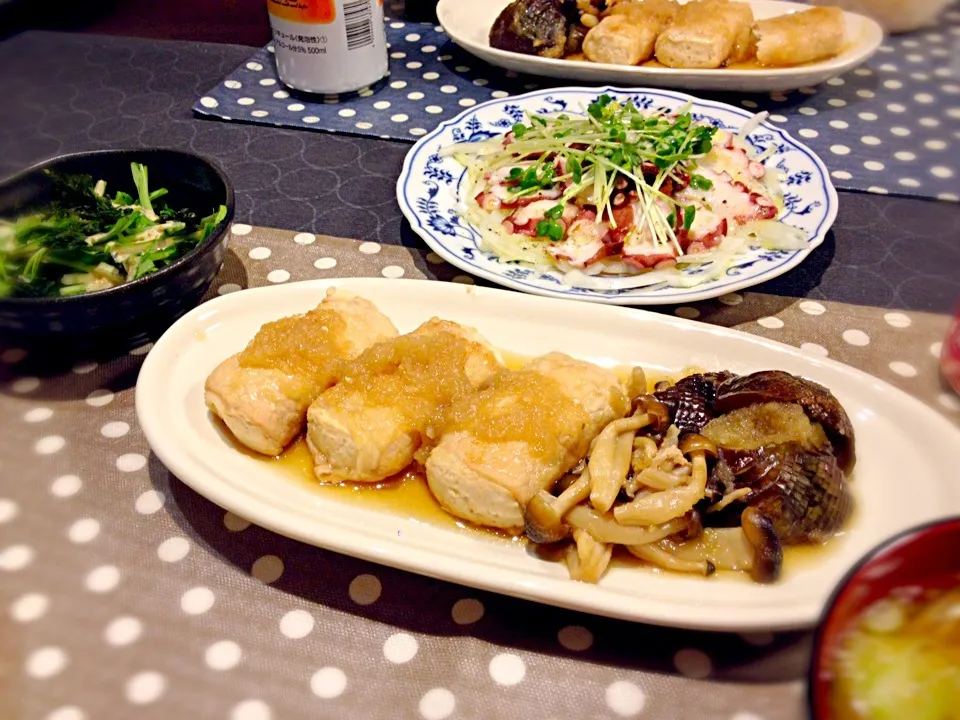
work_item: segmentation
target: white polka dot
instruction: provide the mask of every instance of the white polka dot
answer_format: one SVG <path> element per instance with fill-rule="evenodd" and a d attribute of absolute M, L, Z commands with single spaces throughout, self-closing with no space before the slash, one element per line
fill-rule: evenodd
<path fill-rule="evenodd" d="M 72 368 L 72 372 L 76 374 L 88 374 L 98 367 L 98 363 L 94 361 L 83 361 L 75 364 Z"/>
<path fill-rule="evenodd" d="M 41 679 L 52 677 L 62 671 L 68 661 L 67 655 L 61 648 L 51 646 L 38 649 L 30 653 L 27 658 L 25 667 L 27 674 L 34 678 Z"/>
<path fill-rule="evenodd" d="M 129 433 L 130 427 L 128 423 L 121 421 L 116 421 L 105 424 L 101 429 L 101 435 L 107 438 L 115 439 L 123 436 Z"/>
<path fill-rule="evenodd" d="M 179 536 L 170 538 L 164 541 L 158 546 L 157 555 L 162 561 L 171 563 L 180 561 L 189 553 L 190 547 L 190 541 L 185 537 Z"/>
<path fill-rule="evenodd" d="M 116 468 L 122 472 L 133 472 L 143 469 L 147 464 L 147 460 L 144 455 L 137 453 L 128 453 L 117 458 L 116 463 Z"/>
<path fill-rule="evenodd" d="M 421 52 L 427 53 L 431 53 L 436 51 L 437 50 L 436 46 L 432 45 L 425 45 L 421 47 Z"/>
<path fill-rule="evenodd" d="M 23 377 L 14 381 L 11 385 L 11 390 L 17 394 L 24 394 L 32 392 L 41 386 L 39 378 L 33 377 Z"/>
<path fill-rule="evenodd" d="M 422 38 L 419 34 L 413 33 L 405 36 L 405 40 L 409 42 L 414 42 L 418 41 Z"/>
<path fill-rule="evenodd" d="M 471 98 L 463 98 L 458 101 L 459 105 L 463 107 L 471 107 L 475 105 L 476 101 Z"/>
<path fill-rule="evenodd" d="M 390 27 L 396 29 L 401 29 L 406 25 L 402 22 L 392 22 L 391 24 L 390 22 Z"/>
<path fill-rule="evenodd" d="M 955 394 L 941 393 L 938 397 L 938 403 L 943 407 L 948 410 L 956 412 L 960 411 L 960 399 Z"/>
<path fill-rule="evenodd" d="M 911 135 L 911 131 L 906 128 L 895 126 L 890 129 L 890 132 L 895 135 L 902 137 L 905 137 Z"/>
<path fill-rule="evenodd" d="M 468 285 L 474 285 L 475 281 L 472 277 L 465 275 L 457 275 L 452 278 L 453 283 Z"/>
<path fill-rule="evenodd" d="M 803 115 L 808 116 L 814 116 L 818 114 L 818 112 L 815 108 L 809 107 L 801 107 L 798 112 Z"/>
<path fill-rule="evenodd" d="M 313 263 L 314 267 L 320 270 L 326 270 L 334 268 L 337 264 L 337 260 L 332 257 L 323 257 L 318 259 Z"/>
<path fill-rule="evenodd" d="M 234 706 L 230 715 L 230 720 L 272 720 L 272 712 L 269 706 L 264 701 L 257 699 L 249 699 L 241 702 Z"/>
<path fill-rule="evenodd" d="M 69 497 L 76 494 L 82 486 L 82 482 L 80 478 L 74 475 L 66 475 L 57 478 L 51 483 L 50 490 L 53 495 L 57 497 L 64 498 Z"/>
<path fill-rule="evenodd" d="M 111 621 L 104 631 L 104 638 L 107 643 L 114 646 L 124 646 L 129 645 L 136 641 L 142 635 L 143 627 L 141 621 L 136 618 L 128 616 L 122 616 Z"/>
<path fill-rule="evenodd" d="M 408 132 L 412 135 L 419 136 L 425 135 L 427 133 L 427 129 L 416 127 L 414 128 L 410 128 Z"/>
<path fill-rule="evenodd" d="M 880 171 L 884 170 L 885 166 L 883 163 L 876 161 L 867 161 L 862 164 L 867 169 L 873 171 Z"/>
<path fill-rule="evenodd" d="M 252 576 L 264 583 L 269 584 L 275 582 L 282 575 L 284 568 L 284 563 L 277 555 L 266 555 L 257 559 L 253 564 L 251 570 Z"/>
<path fill-rule="evenodd" d="M 383 653 L 385 658 L 390 662 L 396 664 L 403 664 L 408 662 L 414 658 L 418 652 L 419 646 L 418 642 L 415 637 L 407 633 L 395 633 L 386 640 L 383 646 Z"/>
<path fill-rule="evenodd" d="M 248 224 L 242 223 L 234 223 L 231 227 L 231 233 L 235 235 L 245 236 L 249 234 L 252 230 L 252 226 Z"/>
<path fill-rule="evenodd" d="M 301 232 L 296 234 L 293 239 L 295 243 L 299 245 L 311 245 L 316 241 L 316 237 L 311 233 L 305 232 Z"/>
<path fill-rule="evenodd" d="M 214 643 L 207 648 L 205 652 L 205 662 L 207 666 L 214 670 L 224 671 L 234 668 L 240 661 L 242 657 L 242 651 L 239 645 L 233 641 L 223 640 Z"/>
<path fill-rule="evenodd" d="M 50 602 L 48 597 L 39 593 L 29 593 L 21 596 L 11 604 L 9 613 L 16 622 L 24 623 L 37 620 L 44 616 L 49 608 Z"/>
<path fill-rule="evenodd" d="M 744 300 L 743 296 L 738 293 L 729 293 L 718 298 L 719 302 L 727 306 L 736 306 L 742 303 Z"/>
<path fill-rule="evenodd" d="M 444 688 L 433 688 L 423 695 L 419 703 L 419 710 L 421 717 L 425 720 L 444 720 L 452 714 L 456 705 L 455 697 L 452 692 Z"/>
<path fill-rule="evenodd" d="M 391 115 L 390 120 L 393 122 L 400 123 L 405 122 L 409 119 L 408 115 L 401 113 Z"/>
<path fill-rule="evenodd" d="M 394 89 L 402 89 L 407 87 L 407 82 L 403 81 L 395 81 L 390 83 L 390 87 Z"/>
<path fill-rule="evenodd" d="M 211 97 L 207 96 L 200 97 L 200 103 L 203 107 L 208 108 L 216 108 L 219 104 L 217 100 Z"/>
<path fill-rule="evenodd" d="M 730 720 L 763 720 L 761 717 L 753 713 L 740 711 L 736 713 L 730 717 Z"/>
<path fill-rule="evenodd" d="M 421 92 L 412 92 L 407 95 L 407 99 L 416 100 L 420 100 L 424 98 L 424 94 Z"/>
<path fill-rule="evenodd" d="M 483 87 L 489 84 L 489 82 L 487 79 L 479 78 L 472 81 L 474 85 L 479 87 Z"/>
<path fill-rule="evenodd" d="M 259 81 L 260 86 L 272 86 L 276 84 L 276 80 L 272 78 L 264 78 Z"/>
<path fill-rule="evenodd" d="M 226 88 L 232 89 L 239 89 L 243 86 L 239 81 L 233 80 L 227 80 L 223 83 Z"/>
<path fill-rule="evenodd" d="M 324 667 L 319 670 L 311 677 L 310 686 L 313 693 L 319 697 L 325 699 L 332 699 L 341 695 L 345 690 L 347 683 L 347 678 L 344 672 L 338 668 L 334 667 Z"/>
<path fill-rule="evenodd" d="M 60 451 L 64 447 L 66 443 L 65 439 L 61 436 L 52 435 L 41 438 L 34 444 L 34 449 L 37 454 L 46 455 L 53 454 Z"/>
<path fill-rule="evenodd" d="M 906 111 L 906 107 L 904 105 L 897 103 L 891 103 L 886 106 L 888 111 L 896 113 L 902 113 Z"/>
<path fill-rule="evenodd" d="M 836 179 L 843 180 L 849 180 L 853 177 L 850 172 L 839 170 L 831 172 L 831 176 Z"/>
<path fill-rule="evenodd" d="M 770 645 L 775 641 L 775 636 L 769 632 L 757 632 L 753 633 L 743 633 L 740 637 L 749 644 L 754 646 L 761 647 Z"/>
<path fill-rule="evenodd" d="M 862 112 L 858 114 L 859 118 L 865 121 L 869 121 L 870 122 L 875 121 L 879 118 L 875 113 L 869 112 Z"/>
<path fill-rule="evenodd" d="M 315 124 L 319 122 L 320 118 L 316 116 L 306 116 L 302 118 L 302 122 L 308 124 Z"/>
<path fill-rule="evenodd" d="M 451 612 L 452 618 L 455 623 L 459 625 L 465 625 L 472 624 L 480 620 L 484 616 L 485 608 L 481 602 L 472 598 L 466 598 L 457 601 L 453 606 Z"/>
<path fill-rule="evenodd" d="M 272 96 L 277 99 L 285 99 L 289 98 L 289 94 L 287 91 L 279 90 L 273 93 Z"/>
<path fill-rule="evenodd" d="M 374 126 L 368 122 L 355 122 L 355 128 L 363 130 L 369 130 Z"/>
<path fill-rule="evenodd" d="M 378 101 L 373 104 L 373 107 L 378 110 L 383 110 L 388 109 L 392 104 L 388 101 Z"/>
<path fill-rule="evenodd" d="M 121 573 L 117 567 L 110 565 L 105 565 L 96 568 L 89 573 L 85 580 L 85 584 L 88 590 L 97 593 L 104 593 L 112 590 L 119 584 Z"/>
<path fill-rule="evenodd" d="M 434 105 L 429 105 L 425 107 L 425 112 L 432 114 L 438 114 L 443 112 L 442 107 Z"/>
<path fill-rule="evenodd" d="M 806 300 L 801 302 L 800 302 L 798 306 L 801 311 L 809 315 L 818 316 L 824 314 L 826 311 L 826 307 L 821 303 L 816 301 Z"/>
<path fill-rule="evenodd" d="M 688 649 L 679 651 L 673 657 L 673 663 L 680 672 L 687 677 L 697 680 L 701 680 L 709 676 L 713 666 L 707 654 L 699 650 Z"/>
<path fill-rule="evenodd" d="M 152 703 L 162 696 L 166 688 L 167 682 L 165 677 L 159 673 L 152 671 L 140 672 L 128 680 L 125 690 L 127 700 L 133 704 L 142 705 Z"/>
<path fill-rule="evenodd" d="M 842 336 L 844 341 L 851 345 L 858 346 L 867 346 L 870 342 L 870 337 L 864 332 L 857 329 L 851 329 L 843 332 Z"/>
<path fill-rule="evenodd" d="M 257 247 L 250 250 L 248 254 L 248 258 L 255 260 L 263 260 L 269 258 L 272 254 L 270 249 L 265 247 Z"/>
<path fill-rule="evenodd" d="M 870 90 L 864 89 L 860 89 L 855 93 L 860 97 L 866 99 L 871 99 L 875 97 L 876 93 Z"/>
<path fill-rule="evenodd" d="M 884 315 L 884 320 L 891 326 L 895 328 L 900 328 L 900 329 L 908 327 L 912 324 L 912 319 L 906 314 L 898 312 L 889 312 Z"/>
<path fill-rule="evenodd" d="M 894 154 L 894 156 L 896 159 L 907 162 L 912 161 L 916 159 L 916 155 L 912 152 L 908 151 L 899 151 Z"/>
<path fill-rule="evenodd" d="M 147 343 L 147 344 L 140 346 L 129 351 L 129 355 L 133 356 L 137 356 L 146 355 L 153 348 L 153 343 Z"/>
<path fill-rule="evenodd" d="M 847 101 L 840 99 L 828 99 L 828 104 L 834 107 L 844 107 L 847 105 Z"/>
<path fill-rule="evenodd" d="M 299 112 L 304 110 L 305 106 L 300 103 L 292 103 L 287 106 L 287 110 L 293 112 Z"/>
<path fill-rule="evenodd" d="M 35 554 L 34 550 L 28 546 L 20 544 L 7 547 L 0 552 L 0 570 L 12 571 L 18 571 L 29 565 L 33 561 Z"/>
<path fill-rule="evenodd" d="M 357 247 L 358 251 L 364 254 L 370 255 L 380 253 L 381 247 L 378 243 L 372 242 L 363 242 Z"/>
<path fill-rule="evenodd" d="M 359 91 L 358 94 L 359 97 L 364 98 L 372 96 L 374 94 L 373 91 L 368 88 L 366 88 Z"/>
<path fill-rule="evenodd" d="M 771 101 L 780 102 L 785 102 L 787 99 L 787 95 L 782 92 L 774 92 L 770 94 Z"/>
<path fill-rule="evenodd" d="M 798 134 L 802 137 L 807 138 L 815 138 L 819 136 L 819 134 L 816 130 L 805 128 L 799 130 Z"/>
<path fill-rule="evenodd" d="M 252 117 L 261 118 L 269 116 L 269 112 L 265 110 L 255 110 L 250 113 Z"/>
<path fill-rule="evenodd" d="M 287 270 L 279 269 L 278 270 L 274 270 L 268 273 L 267 278 L 269 282 L 277 284 L 287 282 L 290 278 L 290 274 Z"/>
<path fill-rule="evenodd" d="M 940 151 L 946 149 L 947 143 L 941 140 L 929 140 L 924 143 L 926 148 L 932 150 L 936 151 Z"/>
<path fill-rule="evenodd" d="M 867 145 L 872 146 L 876 146 L 881 144 L 882 142 L 880 139 L 874 136 L 864 136 L 861 138 L 861 142 Z"/>
<path fill-rule="evenodd" d="M 952 193 L 940 193 L 936 196 L 939 200 L 951 202 L 960 202 L 960 195 Z"/>
<path fill-rule="evenodd" d="M 827 349 L 821 345 L 818 344 L 805 342 L 800 345 L 800 349 L 808 354 L 821 357 L 827 357 L 829 353 Z"/>
<path fill-rule="evenodd" d="M 954 172 L 952 169 L 942 166 L 935 166 L 930 169 L 931 174 L 937 177 L 946 179 L 954 176 Z"/>
<path fill-rule="evenodd" d="M 839 77 L 834 77 L 836 78 L 831 78 L 827 80 L 827 84 L 833 86 L 840 86 L 845 85 L 845 81 Z"/>
<path fill-rule="evenodd" d="M 440 256 L 430 251 L 427 255 L 427 259 L 428 263 L 433 264 L 441 264 L 445 262 Z"/>
<path fill-rule="evenodd" d="M 153 514 L 159 511 L 163 506 L 165 502 L 165 497 L 162 492 L 155 490 L 150 490 L 141 494 L 137 499 L 135 503 L 135 508 L 138 513 L 146 515 Z"/>
<path fill-rule="evenodd" d="M 914 96 L 915 101 L 922 104 L 929 104 L 935 102 L 935 97 L 928 93 L 920 93 Z"/>
<path fill-rule="evenodd" d="M 761 326 L 768 329 L 779 329 L 784 327 L 784 323 L 780 318 L 769 316 L 758 318 L 757 323 Z"/>
<path fill-rule="evenodd" d="M 67 535 L 71 542 L 79 544 L 84 544 L 90 542 L 96 538 L 100 531 L 100 524 L 96 519 L 90 518 L 83 518 L 75 522 L 68 528 Z"/>
<path fill-rule="evenodd" d="M 0 353 L 0 362 L 7 364 L 16 364 L 22 362 L 28 356 L 28 352 L 21 348 L 11 348 Z"/>
<path fill-rule="evenodd" d="M 912 378 L 917 376 L 918 372 L 914 366 L 908 363 L 900 361 L 894 361 L 888 364 L 889 369 L 896 374 L 906 378 Z"/>
<path fill-rule="evenodd" d="M 0 498 L 0 524 L 9 522 L 17 516 L 19 512 L 19 506 L 13 501 L 6 498 Z"/>
<path fill-rule="evenodd" d="M 83 710 L 76 706 L 63 706 L 56 709 L 46 716 L 45 720 L 87 720 L 88 716 Z"/>
<path fill-rule="evenodd" d="M 500 653 L 493 657 L 489 664 L 488 670 L 491 677 L 498 685 L 511 686 L 521 683 L 525 676 L 526 670 L 525 664 L 520 656 L 510 653 Z"/>
<path fill-rule="evenodd" d="M 281 619 L 279 625 L 281 633 L 286 637 L 292 639 L 300 639 L 307 636 L 313 630 L 315 622 L 313 616 L 307 611 L 301 609 L 297 609 L 287 612 Z"/>
<path fill-rule="evenodd" d="M 701 314 L 699 310 L 693 307 L 683 306 L 675 309 L 673 314 L 679 317 L 687 319 L 693 319 L 698 318 Z"/>
<path fill-rule="evenodd" d="M 248 97 L 242 97 L 237 99 L 237 103 L 240 105 L 245 106 L 253 105 L 255 102 L 254 98 Z"/>
<path fill-rule="evenodd" d="M 565 648 L 569 650 L 578 652 L 587 650 L 593 645 L 594 639 L 593 635 L 588 629 L 581 626 L 568 626 L 561 629 L 558 633 L 558 642 Z"/>
<path fill-rule="evenodd" d="M 394 279 L 399 278 L 403 276 L 405 271 L 402 267 L 394 265 L 388 265 L 382 269 L 381 273 L 384 277 Z"/>
<path fill-rule="evenodd" d="M 606 688 L 605 698 L 608 708 L 616 714 L 622 717 L 632 717 L 640 714 L 644 709 L 646 702 L 646 696 L 643 690 L 635 684 L 630 682 L 621 680 L 613 683 Z"/>
<path fill-rule="evenodd" d="M 940 359 L 942 352 L 942 342 L 938 341 L 931 344 L 929 350 L 930 354 L 935 358 Z"/>
<path fill-rule="evenodd" d="M 263 68 L 262 64 L 252 61 L 246 64 L 247 69 L 255 71 L 261 71 Z"/>
<path fill-rule="evenodd" d="M 882 187 L 875 186 L 871 186 L 867 188 L 867 192 L 880 195 L 886 195 L 890 192 L 888 190 Z"/>
<path fill-rule="evenodd" d="M 439 74 L 435 72 L 427 72 L 422 75 L 422 79 L 430 81 L 435 80 L 439 78 Z M 454 91 L 456 90 L 454 87 Z"/>
<path fill-rule="evenodd" d="M 903 87 L 902 81 L 890 79 L 892 80 L 886 80 L 883 84 L 885 88 L 892 89 L 899 89 Z"/>
<path fill-rule="evenodd" d="M 841 155 L 842 156 L 850 154 L 850 148 L 846 146 L 837 144 L 830 147 L 830 151 L 837 155 Z"/>
<path fill-rule="evenodd" d="M 360 605 L 368 605 L 372 604 L 378 600 L 382 591 L 382 587 L 378 578 L 370 574 L 361 574 L 353 579 L 349 586 L 348 592 L 352 601 Z"/>
<path fill-rule="evenodd" d="M 43 422 L 49 419 L 53 416 L 53 412 L 50 408 L 39 407 L 27 411 L 23 416 L 23 420 L 28 423 L 36 423 Z"/>
<path fill-rule="evenodd" d="M 210 610 L 215 601 L 215 595 L 208 587 L 195 587 L 185 592 L 181 597 L 180 603 L 182 611 L 190 615 L 197 615 L 205 613 Z"/>

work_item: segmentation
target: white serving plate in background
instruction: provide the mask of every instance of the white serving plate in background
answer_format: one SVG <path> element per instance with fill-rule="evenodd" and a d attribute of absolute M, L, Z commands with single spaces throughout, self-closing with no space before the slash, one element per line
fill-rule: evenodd
<path fill-rule="evenodd" d="M 847 46 L 837 57 L 796 67 L 753 69 L 681 69 L 603 64 L 532 56 L 492 48 L 489 43 L 489 32 L 496 18 L 512 0 L 439 0 L 437 7 L 438 20 L 449 36 L 465 50 L 489 63 L 512 71 L 570 80 L 683 89 L 740 92 L 766 92 L 785 91 L 818 84 L 849 71 L 863 63 L 874 54 L 882 42 L 884 34 L 879 24 L 870 18 L 854 13 L 845 13 L 847 32 Z M 755 19 L 764 19 L 788 13 L 809 9 L 808 5 L 778 0 L 750 0 Z"/>
<path fill-rule="evenodd" d="M 865 373 L 830 360 L 810 357 L 791 347 L 731 330 L 644 311 L 544 298 L 498 290 L 421 280 L 343 279 L 304 282 L 238 292 L 209 301 L 179 320 L 156 344 L 144 362 L 135 391 L 138 420 L 155 454 L 182 481 L 215 503 L 263 527 L 310 544 L 409 571 L 499 593 L 611 617 L 670 626 L 723 631 L 774 630 L 814 626 L 829 595 L 846 571 L 873 546 L 906 527 L 960 512 L 960 493 L 953 470 L 960 466 L 960 433 L 941 416 L 906 394 Z M 742 373 L 780 368 L 829 386 L 846 408 L 856 429 L 858 461 L 852 486 L 858 506 L 849 528 L 817 562 L 786 568 L 782 582 L 764 586 L 723 574 L 706 578 L 624 567 L 613 568 L 596 586 L 570 580 L 564 565 L 537 558 L 520 544 L 501 542 L 486 535 L 436 527 L 400 515 L 343 502 L 238 451 L 218 430 L 203 403 L 204 379 L 221 360 L 242 349 L 263 323 L 313 308 L 331 286 L 346 288 L 372 301 L 405 333 L 434 315 L 475 327 L 498 348 L 530 356 L 558 350 L 607 366 L 637 364 L 664 372 L 693 365 Z"/>

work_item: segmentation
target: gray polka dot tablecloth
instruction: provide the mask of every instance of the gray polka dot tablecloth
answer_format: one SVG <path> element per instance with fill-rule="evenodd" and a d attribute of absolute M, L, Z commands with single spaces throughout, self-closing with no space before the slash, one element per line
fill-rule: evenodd
<path fill-rule="evenodd" d="M 0 716 L 6 720 L 50 720 L 360 718 L 371 720 L 469 718 L 642 718 L 646 720 L 800 720 L 805 717 L 803 680 L 811 646 L 809 634 L 707 634 L 624 623 L 488 594 L 351 559 L 278 536 L 214 506 L 178 481 L 152 456 L 134 417 L 134 384 L 148 346 L 109 361 L 76 360 L 60 369 L 17 348 L 0 348 L 0 570 Z M 915 395 L 960 425 L 960 400 L 939 385 L 936 356 L 949 319 L 943 315 L 745 293 L 663 311 L 741 329 L 856 365 Z M 336 276 L 414 277 L 466 283 L 473 281 L 427 251 L 235 224 L 229 256 L 210 296 L 267 284 Z"/>
<path fill-rule="evenodd" d="M 817 152 L 828 166 L 837 187 L 881 194 L 892 193 L 957 202 L 960 194 L 960 8 L 947 10 L 936 27 L 890 38 L 867 64 L 818 87 L 804 87 L 792 92 L 756 95 L 701 93 L 704 97 L 771 114 L 769 120 L 786 128 Z M 445 120 L 479 103 L 535 89 L 576 83 L 505 72 L 470 55 L 451 42 L 439 26 L 387 20 L 391 75 L 378 85 L 347 96 L 321 96 L 301 94 L 284 87 L 278 79 L 272 45 L 261 49 L 196 101 L 194 111 L 217 118 L 288 127 L 375 136 L 412 142 Z"/>

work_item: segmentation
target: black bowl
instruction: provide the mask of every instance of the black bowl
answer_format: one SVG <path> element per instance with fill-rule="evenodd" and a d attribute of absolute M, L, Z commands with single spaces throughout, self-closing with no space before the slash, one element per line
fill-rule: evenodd
<path fill-rule="evenodd" d="M 195 154 L 175 150 L 151 149 L 96 151 L 65 155 L 40 163 L 0 183 L 0 217 L 11 217 L 49 198 L 50 182 L 42 171 L 50 168 L 62 173 L 82 173 L 107 182 L 108 193 L 121 189 L 131 192 L 134 188 L 129 164 L 136 161 L 148 167 L 151 188 L 167 187 L 169 194 L 163 199 L 173 208 L 189 208 L 202 218 L 225 204 L 228 214 L 204 242 L 166 267 L 134 281 L 113 288 L 70 297 L 42 298 L 0 298 L 0 341 L 2 345 L 69 353 L 124 351 L 156 339 L 174 321 L 199 303 L 223 264 L 228 242 L 227 228 L 234 214 L 234 193 L 228 178 L 214 164 Z"/>

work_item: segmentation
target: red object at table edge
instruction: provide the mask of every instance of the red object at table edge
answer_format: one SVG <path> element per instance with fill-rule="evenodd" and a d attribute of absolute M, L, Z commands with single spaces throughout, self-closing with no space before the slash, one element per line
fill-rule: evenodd
<path fill-rule="evenodd" d="M 940 368 L 945 379 L 956 392 L 960 393 L 960 307 L 959 305 L 943 343 L 940 360 Z"/>
<path fill-rule="evenodd" d="M 824 616 L 815 634 L 808 690 L 808 697 L 812 720 L 832 720 L 830 707 L 833 661 L 848 631 L 865 608 L 900 587 L 917 586 L 927 589 L 936 589 L 955 586 L 960 579 L 960 517 L 942 519 L 900 533 L 869 553 L 846 576 L 827 604 Z"/>

